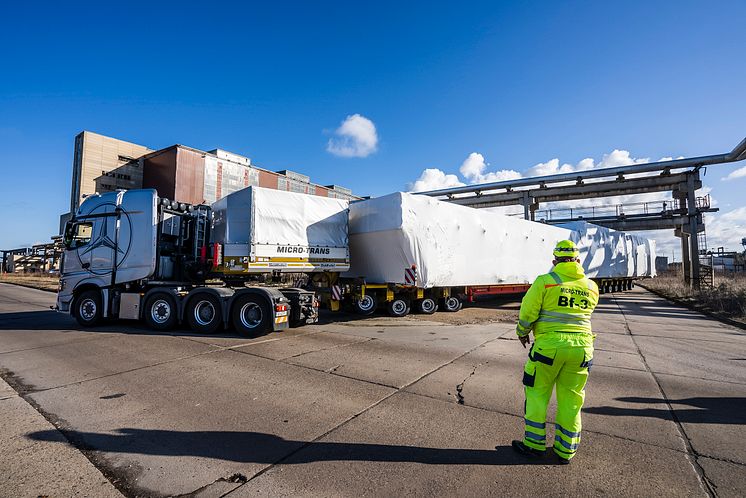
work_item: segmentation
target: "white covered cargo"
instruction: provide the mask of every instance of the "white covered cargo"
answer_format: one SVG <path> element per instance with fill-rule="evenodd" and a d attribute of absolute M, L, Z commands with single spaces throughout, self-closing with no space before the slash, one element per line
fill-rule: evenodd
<path fill-rule="evenodd" d="M 214 203 L 212 207 L 214 213 L 212 241 L 222 245 L 222 269 L 227 272 L 241 272 L 260 273 L 277 270 L 283 272 L 345 271 L 349 269 L 348 224 L 348 201 L 256 187 L 249 187 L 233 193 Z"/>
<path fill-rule="evenodd" d="M 553 226 L 445 202 L 430 197 L 399 192 L 378 198 L 351 203 L 350 208 L 350 240 L 351 266 L 345 277 L 362 277 L 368 282 L 414 285 L 422 288 L 514 284 L 529 284 L 540 274 L 552 268 L 552 250 L 558 240 L 573 239 L 581 244 L 581 258 L 591 255 L 590 278 L 645 275 L 640 264 L 631 263 L 620 255 L 620 250 L 626 250 L 628 241 L 623 233 L 601 228 L 600 232 L 586 227 L 582 233 L 566 227 Z M 653 267 L 648 261 L 654 261 L 654 253 L 644 255 L 648 273 Z M 612 250 L 595 243 L 596 239 L 615 244 Z M 635 268 L 638 273 L 629 275 L 630 268 Z M 635 248 L 652 246 L 639 244 Z"/>
<path fill-rule="evenodd" d="M 588 276 L 594 278 L 617 278 L 655 276 L 655 241 L 633 234 L 618 231 L 581 221 L 559 225 L 572 232 L 568 238 L 577 243 L 580 251 L 581 261 Z"/>

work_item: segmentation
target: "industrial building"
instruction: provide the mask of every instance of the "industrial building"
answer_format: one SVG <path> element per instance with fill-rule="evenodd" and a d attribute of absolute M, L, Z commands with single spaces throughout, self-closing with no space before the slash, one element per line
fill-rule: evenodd
<path fill-rule="evenodd" d="M 288 170 L 272 171 L 258 167 L 247 157 L 220 149 L 205 151 L 179 144 L 157 150 L 133 143 L 83 130 L 75 138 L 70 205 L 70 212 L 60 216 L 60 234 L 65 223 L 87 195 L 122 189 L 153 188 L 163 197 L 193 204 L 210 204 L 231 193 L 249 186 L 258 186 L 333 198 L 348 199 L 356 198 L 349 189 L 335 185 L 322 186 L 312 183 L 308 176 Z"/>

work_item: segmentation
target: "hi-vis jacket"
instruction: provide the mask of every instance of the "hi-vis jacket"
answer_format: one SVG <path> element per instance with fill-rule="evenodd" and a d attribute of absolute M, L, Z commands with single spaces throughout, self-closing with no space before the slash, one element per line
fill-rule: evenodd
<path fill-rule="evenodd" d="M 598 302 L 598 286 L 585 276 L 582 266 L 575 262 L 561 262 L 556 265 L 550 273 L 538 276 L 522 300 L 517 331 L 518 336 L 526 336 L 533 330 L 536 343 L 549 347 L 565 345 L 582 346 L 593 346 L 593 336 L 591 326 L 591 315 Z"/>

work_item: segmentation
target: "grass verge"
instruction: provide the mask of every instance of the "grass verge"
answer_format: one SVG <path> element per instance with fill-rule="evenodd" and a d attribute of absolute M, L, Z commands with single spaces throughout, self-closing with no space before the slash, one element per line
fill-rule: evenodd
<path fill-rule="evenodd" d="M 57 276 L 53 275 L 37 273 L 2 273 L 0 276 L 0 283 L 6 283 L 18 285 L 26 287 L 53 292 L 57 292 L 59 279 Z"/>
<path fill-rule="evenodd" d="M 714 317 L 746 327 L 746 274 L 716 274 L 714 286 L 695 291 L 685 285 L 681 276 L 674 272 L 666 272 L 652 279 L 648 279 L 638 282 L 639 285 L 665 298 L 675 301 L 695 310 L 703 312 Z"/>

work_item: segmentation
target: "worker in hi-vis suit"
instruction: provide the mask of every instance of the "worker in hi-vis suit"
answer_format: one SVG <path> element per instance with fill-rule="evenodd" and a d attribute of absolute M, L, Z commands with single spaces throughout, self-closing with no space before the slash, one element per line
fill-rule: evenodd
<path fill-rule="evenodd" d="M 569 240 L 563 240 L 556 244 L 552 271 L 537 278 L 522 300 L 516 334 L 524 347 L 531 342 L 529 336 L 532 331 L 535 337 L 524 368 L 523 381 L 525 392 L 525 430 L 523 439 L 512 441 L 514 451 L 531 458 L 542 457 L 546 451 L 546 417 L 548 404 L 555 386 L 557 402 L 554 449 L 560 463 L 567 464 L 574 456 L 580 443 L 581 433 L 581 411 L 585 395 L 584 389 L 592 363 L 594 335 L 591 328 L 591 315 L 598 302 L 598 286 L 585 276 L 576 244 Z"/>

